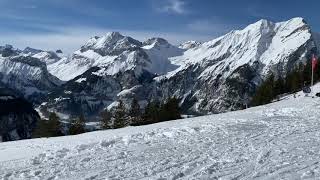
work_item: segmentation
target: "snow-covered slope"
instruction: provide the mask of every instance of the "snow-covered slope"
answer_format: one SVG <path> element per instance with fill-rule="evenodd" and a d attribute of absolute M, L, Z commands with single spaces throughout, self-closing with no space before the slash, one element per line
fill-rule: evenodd
<path fill-rule="evenodd" d="M 32 55 L 32 57 L 39 59 L 44 62 L 48 65 L 52 64 L 60 60 L 62 58 L 60 57 L 56 54 L 57 53 L 46 51 L 42 51 L 44 52 L 35 53 L 37 54 Z"/>
<path fill-rule="evenodd" d="M 25 140 L 0 144 L 0 178 L 7 179 L 125 179 L 318 179 L 320 175 L 319 170 L 320 156 L 319 152 L 320 144 L 319 121 L 320 115 L 319 106 L 320 108 L 319 98 L 305 97 L 300 91 L 295 98 L 291 95 L 281 101 L 267 105 L 240 111 L 161 123 L 152 125 L 86 133 L 81 135 L 44 139 Z M 320 92 L 320 84 L 313 88 L 314 92 Z"/>
<path fill-rule="evenodd" d="M 45 64 L 34 58 L 21 56 L 15 56 L 17 57 L 8 58 L 0 57 L 0 81 L 7 87 L 12 88 L 17 90 L 21 93 L 27 98 L 31 96 L 37 95 L 48 92 L 50 90 L 60 85 L 60 81 L 58 79 L 47 72 Z"/>
<path fill-rule="evenodd" d="M 2 86 L 16 90 L 22 95 L 30 100 L 34 100 L 38 97 L 60 85 L 61 83 L 59 79 L 53 76 L 48 72 L 46 67 L 45 58 L 35 57 L 41 53 L 46 53 L 46 52 L 29 48 L 27 48 L 23 51 L 16 49 L 9 45 L 5 46 L 0 46 L 0 87 Z"/>
<path fill-rule="evenodd" d="M 168 58 L 182 55 L 184 51 L 183 49 L 179 48 L 168 43 L 165 39 L 159 38 L 152 38 L 143 43 L 144 46 L 142 47 L 144 50 L 148 55 L 151 60 L 151 62 L 148 68 L 149 71 L 155 73 L 160 74 L 160 75 L 176 69 L 178 67 L 170 63 Z"/>

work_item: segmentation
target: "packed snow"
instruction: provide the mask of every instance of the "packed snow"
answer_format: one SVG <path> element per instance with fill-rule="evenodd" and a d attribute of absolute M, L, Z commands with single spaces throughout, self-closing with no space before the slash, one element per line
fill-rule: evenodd
<path fill-rule="evenodd" d="M 284 97 L 281 101 L 267 105 L 234 112 L 173 121 L 138 127 L 129 127 L 121 129 L 92 132 L 74 136 L 47 138 L 0 143 L 0 178 L 5 179 L 315 179 L 320 177 L 320 121 L 320 99 L 311 94 L 307 97 L 301 92 L 296 94 Z M 318 83 L 313 89 L 313 93 L 320 92 L 320 86 Z"/>

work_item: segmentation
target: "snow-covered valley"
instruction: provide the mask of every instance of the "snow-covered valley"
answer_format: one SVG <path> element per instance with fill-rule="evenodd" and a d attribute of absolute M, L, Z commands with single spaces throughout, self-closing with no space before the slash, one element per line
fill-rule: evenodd
<path fill-rule="evenodd" d="M 0 144 L 0 179 L 7 179 L 312 179 L 320 177 L 320 120 L 320 99 L 312 96 L 306 97 L 300 92 L 286 97 L 281 101 L 266 105 L 245 110 L 168 122 L 138 127 L 129 127 L 121 129 L 93 132 L 80 135 L 45 139 L 38 139 L 9 142 Z M 320 84 L 312 88 L 315 93 L 320 91 Z"/>

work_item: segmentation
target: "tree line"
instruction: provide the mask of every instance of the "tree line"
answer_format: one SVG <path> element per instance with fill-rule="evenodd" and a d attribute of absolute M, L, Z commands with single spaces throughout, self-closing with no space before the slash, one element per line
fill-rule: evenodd
<path fill-rule="evenodd" d="M 106 109 L 100 113 L 99 120 L 100 118 L 100 125 L 101 129 L 113 129 L 122 128 L 128 126 L 137 126 L 155 123 L 172 120 L 181 119 L 181 114 L 178 99 L 174 98 L 169 98 L 165 103 L 161 103 L 154 101 L 149 102 L 143 110 L 140 106 L 137 99 L 133 99 L 129 109 L 126 108 L 122 100 L 120 100 L 118 104 L 112 112 Z M 84 116 L 80 115 L 78 118 L 74 119 L 66 126 L 62 124 L 57 114 L 53 112 L 50 112 L 48 120 L 41 119 L 37 124 L 32 134 L 33 138 L 48 137 L 53 137 L 67 135 L 73 135 L 80 134 L 86 132 L 85 125 L 86 120 Z"/>
<path fill-rule="evenodd" d="M 174 98 L 170 98 L 164 103 L 160 103 L 156 101 L 152 101 L 147 104 L 143 112 L 137 100 L 134 98 L 130 106 L 129 111 L 127 111 L 122 101 L 120 100 L 118 105 L 115 109 L 113 114 L 108 110 L 104 110 L 101 114 L 101 127 L 104 129 L 114 129 L 121 128 L 127 126 L 137 126 L 150 124 L 172 120 L 181 119 L 181 114 L 178 99 Z"/>
<path fill-rule="evenodd" d="M 292 71 L 287 73 L 285 77 L 278 75 L 277 77 L 271 73 L 261 85 L 257 89 L 255 94 L 252 99 L 251 104 L 253 106 L 267 104 L 278 98 L 280 94 L 293 93 L 300 91 L 303 87 L 311 84 L 311 77 L 312 71 L 311 66 L 311 61 L 307 61 L 307 64 L 299 63 Z M 318 82 L 320 79 L 320 65 L 316 65 L 314 72 L 314 82 Z"/>

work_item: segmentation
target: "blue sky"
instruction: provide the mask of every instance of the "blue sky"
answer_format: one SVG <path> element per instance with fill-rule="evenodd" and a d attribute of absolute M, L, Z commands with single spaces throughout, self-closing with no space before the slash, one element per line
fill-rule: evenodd
<path fill-rule="evenodd" d="M 320 32 L 320 1 L 316 0 L 301 1 L 287 0 L 169 0 L 0 0 L 0 44 L 12 44 L 17 47 L 22 48 L 29 46 L 37 48 L 50 49 L 54 50 L 59 48 L 67 52 L 71 52 L 79 48 L 90 37 L 96 35 L 102 35 L 110 31 L 118 31 L 125 35 L 129 35 L 140 40 L 155 36 L 167 38 L 171 43 L 176 44 L 188 40 L 195 40 L 204 41 L 212 39 L 233 29 L 239 29 L 262 18 L 274 21 L 280 21 L 287 20 L 294 17 L 304 17 L 314 30 Z"/>

